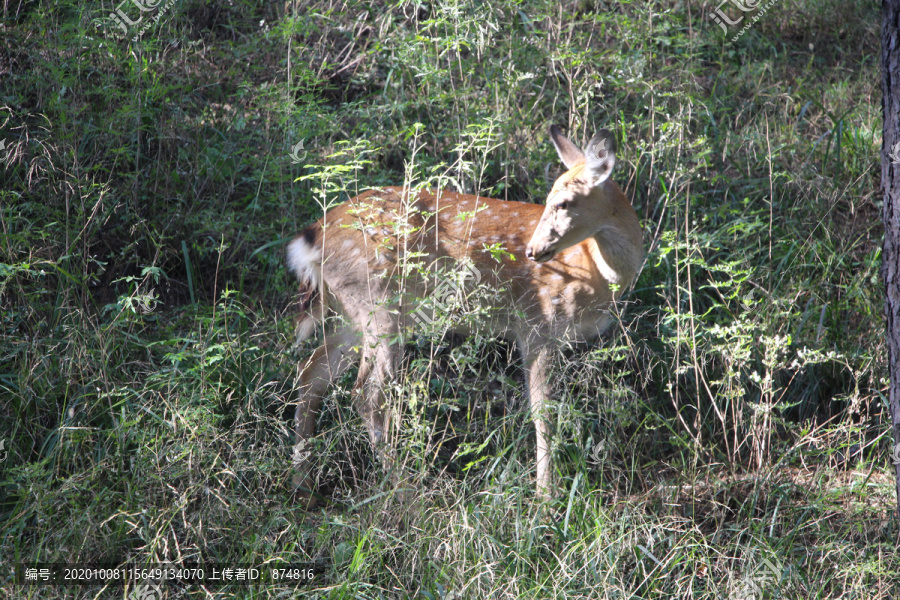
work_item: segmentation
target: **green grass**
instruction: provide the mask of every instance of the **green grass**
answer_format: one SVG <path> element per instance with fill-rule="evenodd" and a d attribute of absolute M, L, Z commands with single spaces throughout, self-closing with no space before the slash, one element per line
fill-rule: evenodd
<path fill-rule="evenodd" d="M 887 412 L 881 262 L 879 4 L 873 1 L 781 0 L 734 43 L 708 16 L 711 6 L 695 2 L 504 1 L 485 3 L 175 1 L 137 41 L 117 38 L 107 16 L 117 6 L 43 0 L 3 6 L 0 57 L 0 288 L 0 503 L 1 562 L 260 564 L 275 560 L 316 565 L 312 584 L 165 588 L 191 598 L 694 598 L 736 600 L 758 585 L 757 598 L 890 599 L 900 594 L 897 521 Z M 393 395 L 402 414 L 399 453 L 412 493 L 399 498 L 378 463 L 351 400 L 352 372 L 324 402 L 315 445 L 323 504 L 309 513 L 293 502 L 290 485 L 292 385 L 311 346 L 294 344 L 295 285 L 283 265 L 284 242 L 329 206 L 366 187 L 407 183 L 435 185 L 506 199 L 541 202 L 561 169 L 546 132 L 554 122 L 580 143 L 605 126 L 620 139 L 615 178 L 633 202 L 644 227 L 647 259 L 617 328 L 601 345 L 567 349 L 557 360 L 553 410 L 555 499 L 542 505 L 533 497 L 533 434 L 524 409 L 522 372 L 507 344 L 420 337 Z M 125 598 L 125 588 L 20 586 L 3 570 L 0 598 Z"/>

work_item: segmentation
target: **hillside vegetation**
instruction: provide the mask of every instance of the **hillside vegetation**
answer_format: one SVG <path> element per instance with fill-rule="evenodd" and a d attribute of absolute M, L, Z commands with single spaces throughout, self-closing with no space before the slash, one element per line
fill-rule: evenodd
<path fill-rule="evenodd" d="M 714 6 L 691 0 L 306 1 L 188 0 L 145 5 L 36 0 L 0 4 L 0 555 L 3 562 L 262 564 L 273 560 L 314 565 L 312 583 L 164 587 L 163 598 L 658 599 L 892 599 L 900 596 L 900 559 L 886 395 L 879 176 L 881 153 L 880 3 L 870 0 L 780 0 L 736 38 L 709 18 Z M 511 345 L 482 337 L 448 339 L 438 325 L 408 341 L 406 369 L 390 393 L 402 415 L 397 450 L 412 493 L 398 495 L 371 448 L 352 399 L 352 372 L 325 401 L 314 446 L 321 503 L 309 512 L 294 500 L 291 484 L 293 388 L 299 366 L 316 342 L 295 343 L 296 285 L 284 266 L 284 244 L 330 205 L 371 186 L 393 185 L 439 187 L 540 204 L 562 169 L 546 132 L 553 123 L 582 145 L 601 127 L 615 132 L 619 149 L 614 175 L 642 220 L 647 258 L 613 331 L 600 344 L 567 348 L 554 366 L 554 500 L 534 499 L 534 434 L 526 410 L 522 369 Z M 131 598 L 132 588 L 20 586 L 3 570 L 0 598 Z M 124 37 L 111 15 L 118 7 L 137 23 Z"/>

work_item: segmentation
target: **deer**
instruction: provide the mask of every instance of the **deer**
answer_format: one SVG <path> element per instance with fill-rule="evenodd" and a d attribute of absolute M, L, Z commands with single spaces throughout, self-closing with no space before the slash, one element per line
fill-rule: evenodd
<path fill-rule="evenodd" d="M 401 333 L 417 325 L 415 302 L 439 290 L 440 264 L 463 264 L 493 288 L 490 317 L 475 324 L 491 335 L 512 341 L 523 361 L 530 414 L 536 433 L 536 499 L 552 497 L 550 433 L 544 410 L 551 396 L 550 371 L 552 358 L 562 343 L 596 340 L 616 318 L 618 298 L 635 280 L 644 258 L 642 229 L 634 208 L 610 176 L 615 165 L 616 143 L 612 132 L 601 128 L 582 151 L 553 125 L 548 134 L 566 170 L 555 182 L 543 206 L 452 192 L 390 187 L 368 190 L 327 211 L 322 219 L 305 229 L 286 246 L 286 261 L 299 283 L 298 340 L 309 338 L 328 315 L 338 313 L 342 324 L 331 330 L 301 368 L 295 387 L 298 399 L 294 418 L 295 440 L 293 459 L 295 492 L 312 507 L 316 502 L 311 471 L 314 462 L 308 447 L 322 400 L 332 382 L 354 364 L 360 364 L 352 397 L 382 464 L 391 464 L 390 443 L 391 417 L 386 408 L 385 388 L 394 380 L 402 353 Z M 419 260 L 417 269 L 404 269 L 404 260 Z M 457 333 L 470 333 L 472 325 L 460 324 Z"/>

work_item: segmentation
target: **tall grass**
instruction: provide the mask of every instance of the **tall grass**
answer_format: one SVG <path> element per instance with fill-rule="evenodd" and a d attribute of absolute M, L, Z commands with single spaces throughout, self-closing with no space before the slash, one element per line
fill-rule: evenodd
<path fill-rule="evenodd" d="M 900 591 L 890 443 L 887 431 L 880 261 L 878 3 L 781 0 L 733 44 L 698 2 L 333 2 L 175 2 L 136 40 L 117 38 L 107 16 L 116 6 L 45 0 L 4 6 L 0 60 L 0 370 L 0 551 L 4 564 L 27 561 L 150 564 L 167 561 L 245 564 L 281 560 L 315 565 L 315 580 L 305 585 L 165 587 L 167 597 L 442 598 L 894 598 Z M 554 501 L 533 499 L 533 441 L 514 349 L 497 340 L 421 335 L 409 343 L 405 374 L 392 392 L 403 417 L 398 447 L 414 494 L 399 498 L 375 457 L 351 402 L 352 372 L 325 400 L 315 443 L 322 505 L 309 513 L 293 503 L 290 484 L 292 383 L 310 346 L 293 343 L 294 286 L 283 265 L 283 242 L 330 206 L 366 187 L 412 183 L 520 201 L 542 201 L 561 168 L 545 133 L 553 122 L 581 143 L 602 126 L 617 132 L 620 150 L 615 174 L 644 224 L 647 260 L 613 332 L 598 346 L 567 348 L 554 365 Z M 19 585 L 3 571 L 0 595 L 11 598 L 124 598 L 134 589 Z"/>

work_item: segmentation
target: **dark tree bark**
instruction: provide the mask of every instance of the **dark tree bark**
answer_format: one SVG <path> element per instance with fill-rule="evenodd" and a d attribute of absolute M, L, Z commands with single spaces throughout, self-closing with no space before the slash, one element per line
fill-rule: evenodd
<path fill-rule="evenodd" d="M 883 0 L 882 51 L 883 126 L 882 169 L 882 189 L 884 197 L 883 218 L 885 231 L 882 272 L 885 284 L 886 304 L 885 314 L 890 384 L 889 398 L 894 448 L 900 443 L 900 164 L 894 164 L 900 154 L 900 0 Z M 900 508 L 900 464 L 894 463 L 898 500 Z M 895 449 L 892 458 L 898 454 Z"/>

